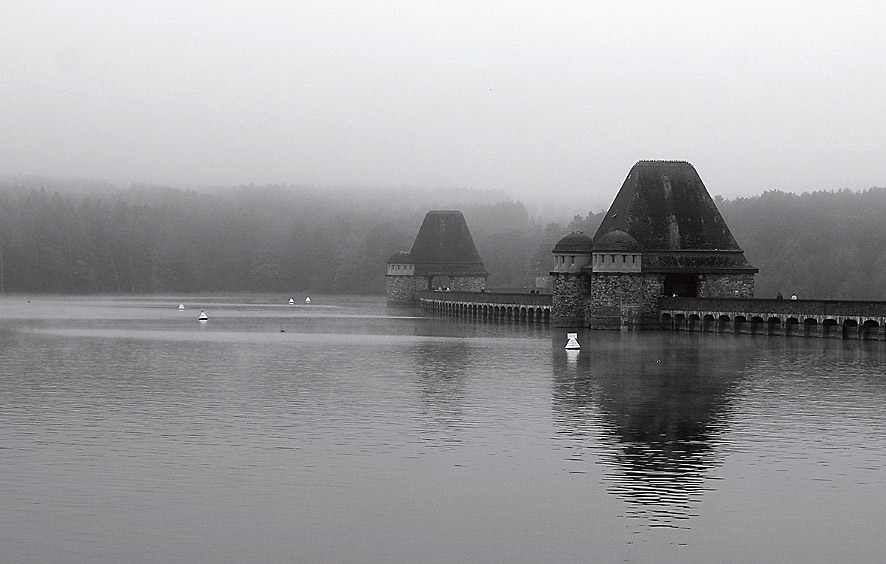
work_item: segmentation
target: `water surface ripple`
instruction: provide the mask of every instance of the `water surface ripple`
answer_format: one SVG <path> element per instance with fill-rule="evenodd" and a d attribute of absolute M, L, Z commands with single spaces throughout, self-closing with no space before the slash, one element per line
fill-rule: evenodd
<path fill-rule="evenodd" d="M 0 299 L 0 557 L 3 563 L 297 562 L 874 562 L 886 554 L 881 501 L 886 493 L 886 422 L 881 415 L 886 392 L 883 343 L 697 334 L 579 332 L 582 351 L 564 351 L 565 331 L 547 326 L 425 317 L 418 311 L 389 309 L 378 299 L 314 299 L 314 305 L 286 306 L 286 297 L 189 298 L 188 310 L 178 311 L 179 298 L 6 298 Z M 203 307 L 211 319 L 202 325 L 195 317 Z"/>

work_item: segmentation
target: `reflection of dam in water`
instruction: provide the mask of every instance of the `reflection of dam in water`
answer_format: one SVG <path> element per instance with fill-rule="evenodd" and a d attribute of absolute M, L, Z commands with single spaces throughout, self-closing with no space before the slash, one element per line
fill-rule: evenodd
<path fill-rule="evenodd" d="M 582 351 L 555 351 L 553 403 L 555 425 L 570 444 L 570 457 L 584 457 L 586 453 L 596 457 L 603 470 L 607 490 L 628 503 L 627 515 L 648 519 L 651 526 L 679 527 L 681 521 L 692 517 L 712 476 L 710 471 L 720 463 L 722 452 L 718 450 L 736 388 L 742 376 L 742 356 L 732 343 L 700 347 L 694 342 L 685 344 L 670 333 L 618 334 L 596 332 L 584 339 Z"/>

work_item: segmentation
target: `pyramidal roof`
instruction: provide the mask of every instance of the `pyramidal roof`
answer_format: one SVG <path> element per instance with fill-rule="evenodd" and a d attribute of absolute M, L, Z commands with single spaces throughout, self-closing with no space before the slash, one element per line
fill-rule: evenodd
<path fill-rule="evenodd" d="M 640 161 L 633 166 L 594 237 L 595 243 L 611 231 L 620 230 L 633 237 L 643 250 L 718 250 L 741 251 L 693 165 L 683 161 Z"/>
<path fill-rule="evenodd" d="M 463 215 L 460 211 L 430 211 L 426 215 L 413 244 L 410 254 L 415 265 L 415 275 L 480 276 L 488 276 L 481 260 Z"/>

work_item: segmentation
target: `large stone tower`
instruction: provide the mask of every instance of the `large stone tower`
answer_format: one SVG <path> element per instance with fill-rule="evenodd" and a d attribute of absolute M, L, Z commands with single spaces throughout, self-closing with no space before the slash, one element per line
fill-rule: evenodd
<path fill-rule="evenodd" d="M 690 163 L 679 161 L 640 161 L 632 168 L 593 239 L 591 263 L 575 273 L 554 272 L 553 323 L 562 326 L 588 326 L 594 328 L 657 327 L 659 297 L 666 296 L 708 297 L 753 297 L 754 275 L 758 270 L 748 263 L 695 169 Z M 570 302 L 583 301 L 583 318 L 577 322 L 574 314 L 558 316 L 558 305 L 567 295 Z M 570 288 L 587 287 L 587 293 L 557 292 L 557 287 L 566 288 L 565 281 L 571 276 L 582 283 L 571 282 Z"/>
<path fill-rule="evenodd" d="M 436 281 L 443 281 L 448 289 L 456 291 L 479 291 L 485 289 L 488 276 L 462 213 L 458 211 L 430 211 L 426 215 L 409 252 L 400 251 L 391 256 L 387 264 L 387 299 L 389 304 L 406 304 L 418 302 L 419 291 L 432 289 Z"/>

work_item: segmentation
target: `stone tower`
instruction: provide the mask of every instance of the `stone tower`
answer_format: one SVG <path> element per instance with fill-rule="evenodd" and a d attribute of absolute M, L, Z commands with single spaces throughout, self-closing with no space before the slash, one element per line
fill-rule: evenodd
<path fill-rule="evenodd" d="M 555 288 L 573 277 L 589 289 L 584 296 L 583 318 L 577 323 L 574 315 L 557 316 L 557 311 L 566 311 L 555 290 L 552 321 L 559 326 L 586 326 L 603 329 L 657 326 L 659 297 L 666 296 L 706 297 L 753 297 L 755 269 L 749 265 L 695 169 L 690 163 L 679 161 L 640 161 L 633 166 L 593 239 L 592 260 L 577 273 L 552 272 Z"/>
<path fill-rule="evenodd" d="M 430 211 L 426 215 L 409 252 L 396 252 L 387 262 L 387 299 L 389 304 L 406 304 L 418 302 L 419 291 L 432 289 L 435 280 L 446 280 L 446 288 L 456 291 L 479 291 L 485 289 L 488 276 L 462 213 L 458 211 Z"/>
<path fill-rule="evenodd" d="M 585 270 L 590 263 L 594 244 L 590 237 L 581 232 L 573 232 L 559 241 L 554 248 L 555 262 L 552 273 L 552 319 L 556 325 L 569 327 L 584 326 L 587 297 L 590 293 L 590 277 Z"/>

